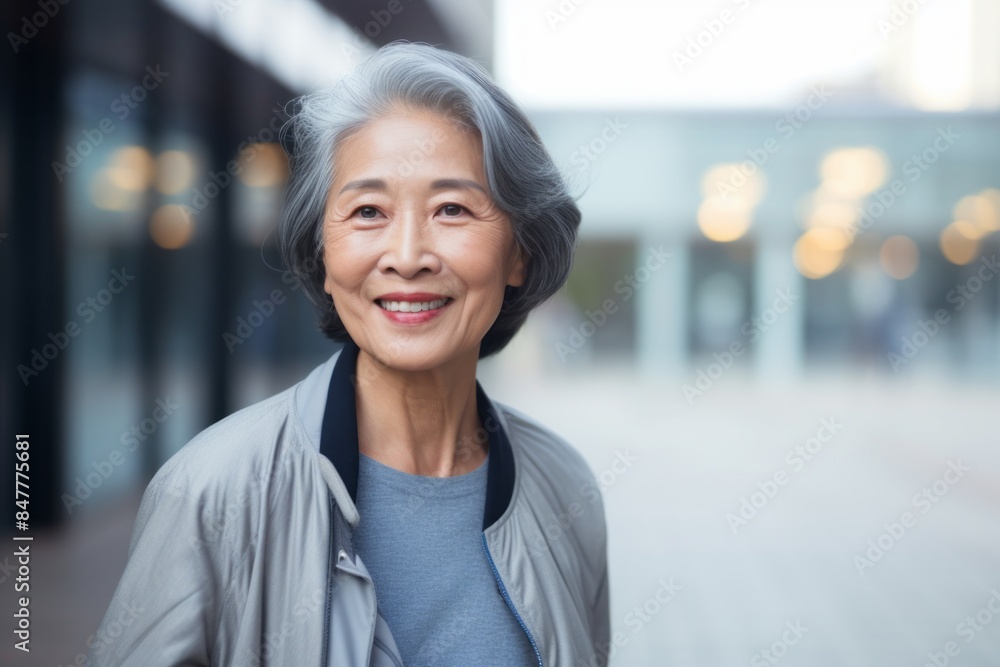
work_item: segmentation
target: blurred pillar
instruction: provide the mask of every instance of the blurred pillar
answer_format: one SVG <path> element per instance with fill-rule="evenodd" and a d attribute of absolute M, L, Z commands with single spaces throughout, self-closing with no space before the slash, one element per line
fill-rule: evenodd
<path fill-rule="evenodd" d="M 164 362 L 166 339 L 171 323 L 167 321 L 168 309 L 163 306 L 169 302 L 168 280 L 163 279 L 170 274 L 166 253 L 172 252 L 158 248 L 148 232 L 143 234 L 139 246 L 139 264 L 150 279 L 138 281 L 138 288 L 140 292 L 139 319 L 135 324 L 138 335 L 138 343 L 142 399 L 140 404 L 143 415 L 164 393 Z M 164 19 L 164 10 L 150 2 L 142 2 L 139 7 L 144 52 L 142 63 L 170 63 L 171 59 L 163 57 L 162 34 L 168 24 Z M 162 95 L 152 97 L 144 108 L 145 145 L 155 154 L 161 148 L 161 135 L 164 130 Z M 167 457 L 163 445 L 163 429 L 156 429 L 141 449 L 143 486 L 150 481 Z M 147 226 L 155 210 L 163 201 L 154 187 L 146 196 L 143 220 Z M 174 68 L 172 64 L 164 68 L 169 71 Z"/>
<path fill-rule="evenodd" d="M 763 378 L 794 378 L 801 374 L 803 363 L 805 340 L 805 294 L 806 280 L 795 268 L 792 255 L 792 241 L 787 238 L 766 235 L 758 240 L 755 268 L 753 317 L 760 318 L 755 324 L 762 332 L 760 337 L 754 344 L 754 365 L 757 376 Z"/>
<path fill-rule="evenodd" d="M 221 343 L 221 337 L 236 314 L 235 296 L 239 280 L 236 274 L 239 268 L 236 258 L 232 199 L 234 188 L 230 187 L 235 177 L 230 174 L 225 186 L 219 186 L 220 193 L 211 206 L 208 239 L 210 261 L 208 298 L 211 304 L 209 325 L 204 341 L 209 361 L 208 422 L 213 423 L 225 417 L 231 412 L 229 382 L 232 360 Z M 237 109 L 241 92 L 234 82 L 239 72 L 235 66 L 236 61 L 230 57 L 214 59 L 211 72 L 214 90 L 209 111 L 210 142 L 209 146 L 210 172 L 215 173 L 227 173 L 226 166 L 228 162 L 237 158 L 236 150 L 240 142 L 237 119 L 242 118 Z"/>
<path fill-rule="evenodd" d="M 59 523 L 64 515 L 60 499 L 64 462 L 64 383 L 66 359 L 56 346 L 69 321 L 65 308 L 65 265 L 63 193 L 51 166 L 55 160 L 62 159 L 65 70 L 66 16 L 59 15 L 34 31 L 27 43 L 18 43 L 16 51 L 7 45 L 4 101 L 9 141 L 9 215 L 1 230 L 8 235 L 0 240 L 0 264 L 3 268 L 3 379 L 0 388 L 0 421 L 3 425 L 0 492 L 11 504 L 4 514 L 4 527 L 12 526 L 14 519 L 13 502 L 15 498 L 14 446 L 16 433 L 30 435 L 28 489 L 29 530 Z M 6 6 L 4 14 L 13 18 L 18 31 L 39 11 L 38 3 L 15 1 Z"/>
<path fill-rule="evenodd" d="M 688 309 L 687 292 L 689 277 L 689 249 L 687 243 L 680 238 L 646 236 L 640 239 L 636 251 L 635 266 L 637 270 L 649 261 L 654 265 L 658 254 L 663 253 L 668 255 L 660 267 L 650 270 L 648 280 L 637 289 L 636 315 L 637 321 L 637 365 L 641 374 L 652 377 L 662 377 L 666 374 L 677 374 L 683 371 L 687 354 Z"/>

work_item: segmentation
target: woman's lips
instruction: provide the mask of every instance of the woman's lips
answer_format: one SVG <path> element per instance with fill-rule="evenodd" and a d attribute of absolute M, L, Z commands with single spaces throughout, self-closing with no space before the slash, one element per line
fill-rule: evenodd
<path fill-rule="evenodd" d="M 429 301 L 418 302 L 404 301 L 390 301 L 376 300 L 376 304 L 380 311 L 386 315 L 392 321 L 403 324 L 419 324 L 433 319 L 452 303 L 453 299 L 446 298 Z"/>

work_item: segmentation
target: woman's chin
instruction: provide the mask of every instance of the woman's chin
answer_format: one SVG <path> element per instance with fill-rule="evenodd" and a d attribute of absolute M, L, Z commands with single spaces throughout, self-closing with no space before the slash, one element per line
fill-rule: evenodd
<path fill-rule="evenodd" d="M 385 366 L 398 371 L 413 372 L 426 371 L 443 367 L 456 358 L 468 352 L 455 346 L 453 336 L 394 336 L 370 345 L 359 343 L 361 349 Z"/>

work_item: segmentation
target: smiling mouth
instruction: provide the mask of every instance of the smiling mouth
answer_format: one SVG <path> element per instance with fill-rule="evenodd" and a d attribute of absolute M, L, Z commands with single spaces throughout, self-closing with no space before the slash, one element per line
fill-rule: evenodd
<path fill-rule="evenodd" d="M 379 300 L 375 302 L 383 309 L 392 312 L 418 312 L 440 308 L 454 299 L 446 297 L 441 299 L 424 302 L 395 301 Z"/>

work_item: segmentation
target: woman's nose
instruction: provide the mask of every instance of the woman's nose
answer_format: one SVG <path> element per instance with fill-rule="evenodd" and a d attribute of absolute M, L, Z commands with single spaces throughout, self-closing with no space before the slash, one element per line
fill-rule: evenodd
<path fill-rule="evenodd" d="M 404 278 L 412 278 L 425 269 L 433 273 L 439 269 L 439 262 L 434 246 L 433 239 L 426 220 L 419 214 L 413 211 L 406 211 L 400 213 L 390 226 L 386 239 L 386 245 L 379 261 L 380 271 L 394 271 Z"/>

